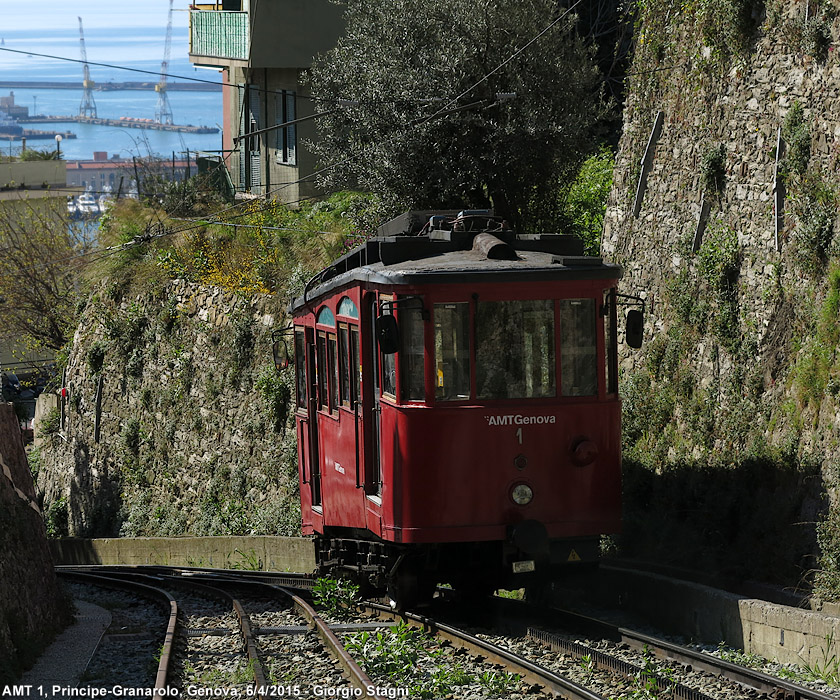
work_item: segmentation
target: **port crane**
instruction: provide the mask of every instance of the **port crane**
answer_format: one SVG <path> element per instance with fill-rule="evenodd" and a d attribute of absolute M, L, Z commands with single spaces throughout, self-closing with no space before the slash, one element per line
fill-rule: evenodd
<path fill-rule="evenodd" d="M 93 95 L 93 91 L 95 84 L 91 79 L 89 66 L 87 60 L 82 18 L 78 17 L 79 24 L 81 55 L 81 60 L 83 64 L 83 94 L 79 112 L 79 117 L 97 117 L 97 110 Z"/>
<path fill-rule="evenodd" d="M 166 32 L 164 51 L 164 56 L 162 64 L 160 80 L 155 87 L 158 97 L 155 114 L 155 120 L 157 123 L 170 125 L 174 123 L 171 108 L 167 94 L 167 82 L 168 66 L 170 55 L 172 24 L 173 0 L 170 0 L 169 5 L 168 22 Z"/>

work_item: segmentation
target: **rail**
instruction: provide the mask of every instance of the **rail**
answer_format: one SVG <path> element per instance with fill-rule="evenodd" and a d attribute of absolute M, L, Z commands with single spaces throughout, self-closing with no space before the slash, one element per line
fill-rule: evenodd
<path fill-rule="evenodd" d="M 583 633 L 597 635 L 640 651 L 648 650 L 661 660 L 687 665 L 754 689 L 762 693 L 787 700 L 837 700 L 833 696 L 775 677 L 757 670 L 748 668 L 626 628 L 566 610 L 533 606 L 527 603 L 508 599 L 494 598 L 493 605 L 497 614 L 531 619 L 542 627 L 554 626 L 574 629 Z"/>
<path fill-rule="evenodd" d="M 57 572 L 60 576 L 129 592 L 163 603 L 168 608 L 169 612 L 167 627 L 156 674 L 155 690 L 160 691 L 166 688 L 168 684 L 175 639 L 178 625 L 178 610 L 177 601 L 165 590 L 145 583 L 86 572 L 74 571 L 58 568 Z"/>
<path fill-rule="evenodd" d="M 367 603 L 363 607 L 385 618 L 399 620 L 440 637 L 453 645 L 500 665 L 521 676 L 530 683 L 542 686 L 557 697 L 570 698 L 574 700 L 603 700 L 603 697 L 535 663 L 514 654 L 498 646 L 469 634 L 456 628 L 436 621 L 430 618 L 411 613 L 401 613 L 382 605 Z"/>

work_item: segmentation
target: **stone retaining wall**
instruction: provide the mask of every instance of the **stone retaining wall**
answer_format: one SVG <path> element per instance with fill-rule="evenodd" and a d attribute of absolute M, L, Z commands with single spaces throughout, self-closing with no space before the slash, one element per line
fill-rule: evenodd
<path fill-rule="evenodd" d="M 48 549 L 44 524 L 38 504 L 24 449 L 19 422 L 10 403 L 0 403 L 0 686 L 15 681 L 21 670 L 34 660 L 36 654 L 69 620 L 69 613 L 63 604 Z"/>
<path fill-rule="evenodd" d="M 272 366 L 270 333 L 283 317 L 279 299 L 265 295 L 243 296 L 218 288 L 173 279 L 143 293 L 122 299 L 118 289 L 104 288 L 90 298 L 77 329 L 65 371 L 67 394 L 61 433 L 48 438 L 41 448 L 42 464 L 38 482 L 55 535 L 77 537 L 224 535 L 240 532 L 291 535 L 299 530 L 294 430 L 289 430 L 285 419 L 291 402 L 291 371 L 281 375 Z"/>

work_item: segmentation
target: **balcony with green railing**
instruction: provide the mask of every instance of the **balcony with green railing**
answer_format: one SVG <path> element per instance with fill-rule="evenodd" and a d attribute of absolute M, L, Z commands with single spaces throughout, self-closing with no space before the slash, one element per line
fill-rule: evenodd
<path fill-rule="evenodd" d="M 247 12 L 192 10 L 190 14 L 190 53 L 191 61 L 199 66 L 209 64 L 207 58 L 213 58 L 223 60 L 238 60 L 247 61 L 249 57 L 250 29 L 249 24 L 249 16 Z"/>

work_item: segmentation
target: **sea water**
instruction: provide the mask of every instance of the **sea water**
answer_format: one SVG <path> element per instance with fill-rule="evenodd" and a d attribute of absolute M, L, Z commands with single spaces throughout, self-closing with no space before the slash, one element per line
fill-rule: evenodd
<path fill-rule="evenodd" d="M 24 128 L 75 133 L 78 138 L 61 140 L 61 154 L 64 159 L 92 159 L 94 151 L 106 151 L 109 156 L 140 157 L 152 155 L 166 158 L 189 151 L 221 151 L 222 96 L 221 89 L 211 92 L 171 91 L 167 93 L 175 124 L 216 127 L 221 130 L 216 134 L 193 134 L 74 123 L 25 124 Z M 79 59 L 78 24 L 66 28 L 45 30 L 0 28 L 0 80 L 81 82 L 84 70 L 81 63 L 44 58 L 33 54 L 47 54 Z M 164 50 L 165 27 L 86 28 L 85 39 L 88 60 L 148 72 L 144 73 L 94 65 L 89 66 L 91 78 L 98 85 L 109 82 L 158 82 Z M 159 93 L 152 90 L 93 91 L 98 117 L 116 119 L 123 117 L 154 119 Z M 75 115 L 79 113 L 83 95 L 81 89 L 16 88 L 14 92 L 16 105 L 28 107 L 30 114 Z M 186 82 L 191 79 L 219 82 L 222 75 L 217 71 L 196 68 L 189 63 L 187 27 L 173 27 L 170 61 L 168 82 Z M 27 148 L 55 151 L 55 140 L 27 139 Z M 0 141 L 0 153 L 19 152 L 20 142 Z M 8 96 L 11 89 L 0 87 L 0 96 Z M 11 53 L 4 48 L 28 53 Z"/>

